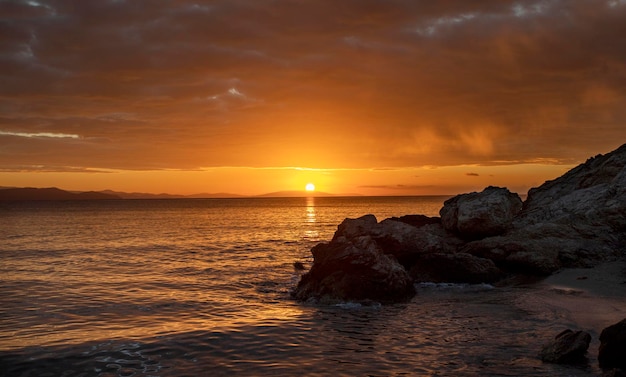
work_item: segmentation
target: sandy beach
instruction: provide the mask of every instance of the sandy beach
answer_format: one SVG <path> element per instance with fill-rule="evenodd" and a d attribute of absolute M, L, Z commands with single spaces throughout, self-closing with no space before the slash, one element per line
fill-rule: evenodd
<path fill-rule="evenodd" d="M 626 318 L 626 259 L 612 262 L 607 262 L 592 268 L 582 268 L 564 269 L 550 276 L 537 284 L 544 289 L 528 298 L 528 303 L 534 303 L 543 308 L 547 308 L 552 314 L 565 319 L 571 323 L 571 330 L 583 330 L 589 332 L 592 336 L 592 342 L 589 349 L 589 356 L 596 359 L 599 342 L 599 335 L 603 329 Z"/>

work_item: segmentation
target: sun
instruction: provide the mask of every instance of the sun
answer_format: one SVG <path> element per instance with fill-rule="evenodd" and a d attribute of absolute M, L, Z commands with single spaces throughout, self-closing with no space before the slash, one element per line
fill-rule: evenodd
<path fill-rule="evenodd" d="M 312 183 L 307 183 L 305 187 L 305 189 L 307 192 L 311 192 L 315 191 L 315 185 Z"/>

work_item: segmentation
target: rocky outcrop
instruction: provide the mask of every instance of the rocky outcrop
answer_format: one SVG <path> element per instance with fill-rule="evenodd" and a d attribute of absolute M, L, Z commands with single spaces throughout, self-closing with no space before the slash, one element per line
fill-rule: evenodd
<path fill-rule="evenodd" d="M 511 193 L 508 189 L 491 186 L 479 193 L 475 192 L 456 196 L 446 201 L 440 212 L 442 225 L 445 229 L 457 234 L 463 238 L 472 239 L 478 239 L 486 237 L 500 235 L 510 228 L 514 218 L 522 209 L 522 201 L 518 194 Z"/>
<path fill-rule="evenodd" d="M 453 283 L 467 283 L 471 284 L 488 283 L 494 282 L 502 278 L 503 273 L 495 264 L 492 260 L 478 257 L 465 253 L 435 253 L 424 255 L 416 261 L 408 272 L 415 282 L 431 282 L 440 283 L 444 282 Z"/>
<path fill-rule="evenodd" d="M 395 258 L 385 255 L 380 248 L 370 236 L 357 236 L 350 239 L 343 238 L 329 243 L 322 243 L 315 246 L 312 250 L 314 263 L 310 271 L 303 275 L 293 294 L 297 300 L 314 300 L 324 303 L 330 303 L 338 301 L 363 301 L 372 300 L 384 303 L 404 300 L 413 296 L 415 292 L 413 283 L 404 267 L 397 262 Z"/>
<path fill-rule="evenodd" d="M 542 361 L 546 362 L 563 364 L 570 363 L 579 363 L 585 361 L 585 355 L 589 347 L 591 340 L 591 336 L 589 333 L 582 331 L 574 331 L 567 329 L 556 336 L 551 342 L 544 346 L 540 353 L 540 357 Z"/>
<path fill-rule="evenodd" d="M 626 318 L 618 323 L 606 328 L 601 332 L 600 339 L 601 344 L 599 348 L 598 359 L 601 368 L 605 369 L 614 368 L 626 369 Z"/>
<path fill-rule="evenodd" d="M 547 182 L 536 188 L 531 189 L 521 211 L 513 220 L 510 229 L 504 234 L 471 242 L 463 247 L 462 251 L 475 255 L 492 259 L 500 267 L 514 271 L 544 275 L 549 274 L 562 267 L 590 267 L 601 261 L 624 255 L 624 248 L 626 244 L 626 144 L 615 151 L 605 155 L 599 155 L 573 169 L 560 178 Z"/>
<path fill-rule="evenodd" d="M 311 270 L 303 275 L 293 294 L 296 299 L 374 300 L 387 302 L 405 298 L 413 293 L 411 282 L 433 281 L 438 282 L 483 283 L 493 282 L 509 274 L 547 275 L 563 267 L 591 267 L 599 262 L 626 255 L 626 144 L 613 152 L 592 158 L 561 177 L 530 190 L 526 202 L 522 203 L 520 197 L 504 188 L 489 187 L 482 191 L 457 196 L 446 201 L 440 212 L 441 218 L 412 215 L 378 221 L 373 215 L 344 220 L 329 243 L 320 244 L 312 249 L 314 260 Z"/>

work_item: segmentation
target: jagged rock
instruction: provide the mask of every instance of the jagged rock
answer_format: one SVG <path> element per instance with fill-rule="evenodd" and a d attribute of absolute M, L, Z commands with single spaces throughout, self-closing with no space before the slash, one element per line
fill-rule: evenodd
<path fill-rule="evenodd" d="M 567 329 L 556 336 L 554 340 L 549 343 L 541 349 L 540 357 L 542 361 L 546 362 L 563 364 L 564 363 L 576 363 L 585 361 L 585 354 L 587 351 L 591 340 L 591 336 L 589 333 L 582 331 L 574 331 Z"/>
<path fill-rule="evenodd" d="M 373 230 L 377 227 L 378 221 L 374 215 L 369 214 L 355 219 L 346 218 L 338 227 L 333 237 L 332 241 L 336 241 L 342 238 L 349 240 L 366 235 L 371 234 Z"/>
<path fill-rule="evenodd" d="M 423 215 L 405 215 L 400 217 L 392 217 L 387 220 L 399 221 L 418 228 L 426 225 L 435 224 L 441 224 L 441 217 L 430 217 Z"/>
<path fill-rule="evenodd" d="M 502 271 L 546 276 L 562 267 L 592 267 L 598 263 L 626 254 L 626 144 L 613 152 L 594 157 L 561 177 L 530 190 L 527 201 L 522 205 L 520 197 L 504 188 L 490 187 L 481 192 L 460 195 L 446 201 L 440 212 L 441 218 L 429 218 L 425 216 L 406 216 L 384 220 L 380 224 L 372 214 L 356 219 L 346 219 L 339 226 L 330 243 L 313 247 L 314 263 L 309 273 L 303 275 L 293 296 L 299 299 L 318 298 L 396 300 L 410 295 L 408 270 L 414 279 L 456 282 L 490 282 L 502 275 Z"/>
<path fill-rule="evenodd" d="M 406 270 L 394 258 L 384 254 L 380 248 L 370 236 L 359 236 L 348 240 L 344 238 L 330 243 L 322 243 L 315 246 L 312 250 L 314 261 L 312 268 L 303 276 L 292 294 L 294 298 L 304 301 L 312 299 L 327 303 L 341 301 L 376 301 L 384 303 L 406 300 L 414 295 L 415 291 L 413 283 Z"/>
<path fill-rule="evenodd" d="M 515 217 L 509 230 L 500 236 L 487 238 L 469 243 L 461 248 L 461 251 L 493 260 L 499 267 L 518 272 L 544 275 L 549 274 L 562 267 L 591 267 L 604 260 L 608 260 L 624 254 L 626 242 L 626 144 L 615 151 L 605 155 L 599 155 L 578 166 L 559 178 L 545 183 L 537 188 L 531 189 L 521 212 Z"/>
<path fill-rule="evenodd" d="M 572 252 L 585 247 L 585 243 L 580 243 L 579 240 L 561 237 L 547 229 L 539 229 L 535 232 L 527 231 L 512 232 L 504 236 L 491 237 L 481 240 L 470 242 L 461 247 L 460 251 L 484 258 L 491 259 L 499 267 L 512 272 L 536 275 L 548 275 L 559 269 L 563 264 L 559 257 L 563 251 Z"/>
<path fill-rule="evenodd" d="M 500 235 L 510 228 L 514 217 L 522 208 L 522 201 L 518 194 L 511 193 L 508 189 L 491 186 L 479 193 L 475 192 L 456 196 L 445 201 L 443 207 L 440 211 L 441 219 L 444 229 L 457 234 L 464 238 L 471 239 L 480 239 L 486 237 Z"/>
<path fill-rule="evenodd" d="M 448 252 L 454 252 L 463 242 L 445 231 L 441 225 L 437 222 L 419 227 L 412 226 L 404 222 L 388 219 L 384 220 L 378 223 L 374 215 L 366 215 L 356 219 L 345 219 L 339 226 L 331 242 L 350 241 L 363 236 L 369 236 L 374 240 L 384 253 L 393 256 L 404 266 L 408 269 L 422 254 Z"/>
<path fill-rule="evenodd" d="M 601 332 L 600 339 L 601 344 L 599 345 L 598 360 L 601 368 L 617 368 L 626 369 L 626 318 L 620 322 L 606 328 Z"/>
<path fill-rule="evenodd" d="M 585 240 L 593 239 L 597 245 L 611 245 L 623 244 L 626 240 L 626 144 L 616 150 L 605 155 L 599 155 L 578 166 L 559 178 L 549 181 L 538 187 L 530 190 L 522 211 L 515 222 L 514 227 L 518 229 L 540 223 L 548 223 L 568 228 L 578 238 Z"/>
<path fill-rule="evenodd" d="M 467 283 L 471 284 L 486 283 L 491 283 L 500 279 L 503 275 L 502 271 L 496 267 L 493 261 L 483 258 L 476 257 L 466 253 L 436 253 L 423 255 L 411 268 L 409 272 L 410 276 L 417 282 L 434 282 Z"/>

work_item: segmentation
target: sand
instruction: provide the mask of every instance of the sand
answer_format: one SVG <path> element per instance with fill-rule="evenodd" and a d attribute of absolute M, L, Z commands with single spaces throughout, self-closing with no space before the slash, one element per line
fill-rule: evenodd
<path fill-rule="evenodd" d="M 544 288 L 539 298 L 549 307 L 565 316 L 581 329 L 588 331 L 593 334 L 598 334 L 606 327 L 626 318 L 626 260 L 607 262 L 593 268 L 564 269 L 540 282 L 539 285 Z"/>

